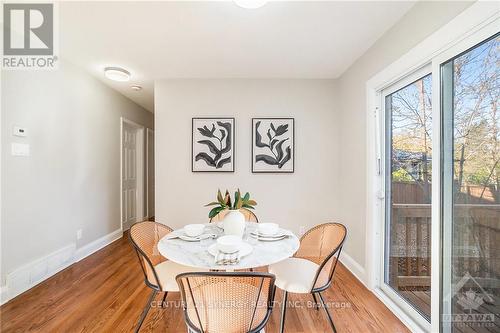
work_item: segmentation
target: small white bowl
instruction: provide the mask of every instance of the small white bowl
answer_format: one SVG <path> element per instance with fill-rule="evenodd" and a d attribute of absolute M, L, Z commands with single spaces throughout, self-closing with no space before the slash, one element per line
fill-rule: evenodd
<path fill-rule="evenodd" d="M 241 246 L 242 240 L 240 237 L 232 235 L 224 235 L 226 236 L 222 236 L 217 239 L 217 249 L 222 252 L 227 253 L 233 253 L 239 250 Z"/>
<path fill-rule="evenodd" d="M 184 227 L 184 231 L 187 236 L 191 237 L 195 237 L 199 236 L 204 233 L 205 225 L 203 224 L 189 224 L 185 226 Z"/>
<path fill-rule="evenodd" d="M 275 223 L 259 223 L 258 225 L 258 229 L 257 229 L 259 234 L 265 236 L 270 236 L 274 235 L 278 232 L 279 228 L 279 225 Z"/>

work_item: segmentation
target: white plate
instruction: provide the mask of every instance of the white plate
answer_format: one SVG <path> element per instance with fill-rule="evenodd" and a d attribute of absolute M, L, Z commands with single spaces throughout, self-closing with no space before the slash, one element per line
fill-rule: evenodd
<path fill-rule="evenodd" d="M 249 254 L 253 251 L 253 247 L 251 245 L 244 242 L 242 242 L 240 246 L 240 254 L 239 252 L 240 257 L 243 257 Z M 213 243 L 208 249 L 208 252 L 213 256 L 215 257 L 218 254 L 217 243 Z"/>
<path fill-rule="evenodd" d="M 278 238 L 283 237 L 289 235 L 285 231 L 280 229 L 276 233 L 272 234 L 265 234 L 261 233 L 257 230 L 252 231 L 251 234 L 253 236 L 257 236 L 267 238 Z"/>
<path fill-rule="evenodd" d="M 200 241 L 201 239 L 196 237 L 192 237 L 185 235 L 179 235 L 179 237 L 178 238 L 185 241 L 194 242 Z"/>
<path fill-rule="evenodd" d="M 185 241 L 194 242 L 200 241 L 206 239 L 210 238 L 213 236 L 210 234 L 203 234 L 199 236 L 195 237 L 187 236 L 189 235 L 181 234 L 183 235 L 179 235 L 178 238 Z"/>
<path fill-rule="evenodd" d="M 262 236 L 258 236 L 255 234 L 251 234 L 250 236 L 255 239 L 259 240 L 260 241 L 279 241 L 285 239 L 289 237 L 289 235 L 283 235 L 271 237 Z"/>

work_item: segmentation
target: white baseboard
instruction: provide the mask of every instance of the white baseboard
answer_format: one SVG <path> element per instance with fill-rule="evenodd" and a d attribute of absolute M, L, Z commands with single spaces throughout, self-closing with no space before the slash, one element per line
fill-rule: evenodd
<path fill-rule="evenodd" d="M 0 287 L 0 305 L 5 303 L 28 290 L 74 263 L 79 261 L 122 237 L 123 231 L 119 229 L 94 241 L 76 250 L 76 244 L 70 244 L 39 259 L 33 261 L 7 274 L 6 281 L 6 285 Z"/>
<path fill-rule="evenodd" d="M 122 237 L 123 233 L 122 229 L 117 229 L 111 233 L 104 236 L 76 250 L 75 257 L 75 262 L 77 262 L 92 254 L 97 251 Z"/>
<path fill-rule="evenodd" d="M 363 266 L 362 266 L 349 255 L 349 254 L 344 251 L 342 251 L 340 257 L 340 261 L 358 280 L 363 283 L 363 285 L 367 286 L 366 279 L 366 272 Z"/>
<path fill-rule="evenodd" d="M 0 287 L 0 305 L 5 303 L 9 299 L 8 296 L 8 290 L 7 286 L 4 286 Z"/>
<path fill-rule="evenodd" d="M 31 262 L 7 274 L 6 279 L 6 285 L 1 287 L 1 304 L 5 303 L 11 299 L 19 295 L 43 281 L 72 264 L 76 248 L 76 244 L 70 244 L 41 258 Z"/>

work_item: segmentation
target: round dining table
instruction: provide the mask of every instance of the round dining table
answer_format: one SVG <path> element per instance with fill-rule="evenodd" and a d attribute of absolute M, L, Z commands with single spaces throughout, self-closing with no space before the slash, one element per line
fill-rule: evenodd
<path fill-rule="evenodd" d="M 204 233 L 214 235 L 212 237 L 198 241 L 187 241 L 174 237 L 184 235 L 183 228 L 175 230 L 159 240 L 157 247 L 160 254 L 169 260 L 182 265 L 208 270 L 222 270 L 231 271 L 239 269 L 249 269 L 268 265 L 279 262 L 292 256 L 298 250 L 300 243 L 298 238 L 291 231 L 281 228 L 280 231 L 288 236 L 283 239 L 271 241 L 260 240 L 251 236 L 251 232 L 256 232 L 258 223 L 253 222 L 246 222 L 245 233 L 241 239 L 253 248 L 250 253 L 240 258 L 239 263 L 228 265 L 220 265 L 216 264 L 214 255 L 209 253 L 209 247 L 216 243 L 216 239 L 224 234 L 223 230 L 218 223 L 212 223 L 206 224 Z"/>

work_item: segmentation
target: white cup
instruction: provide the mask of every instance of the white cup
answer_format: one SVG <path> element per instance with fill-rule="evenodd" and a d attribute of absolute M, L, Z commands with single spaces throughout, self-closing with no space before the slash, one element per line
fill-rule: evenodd
<path fill-rule="evenodd" d="M 203 234 L 205 226 L 204 224 L 190 224 L 185 226 L 184 227 L 184 231 L 187 236 L 192 237 L 196 237 L 201 235 L 202 234 Z"/>
<path fill-rule="evenodd" d="M 275 223 L 259 223 L 258 226 L 258 233 L 261 235 L 266 236 L 270 236 L 274 235 L 278 232 L 279 228 L 279 225 Z"/>
<path fill-rule="evenodd" d="M 222 236 L 217 239 L 217 249 L 222 252 L 227 253 L 233 253 L 239 250 L 242 242 L 242 240 L 240 237 L 232 235 L 224 235 L 226 236 Z"/>

